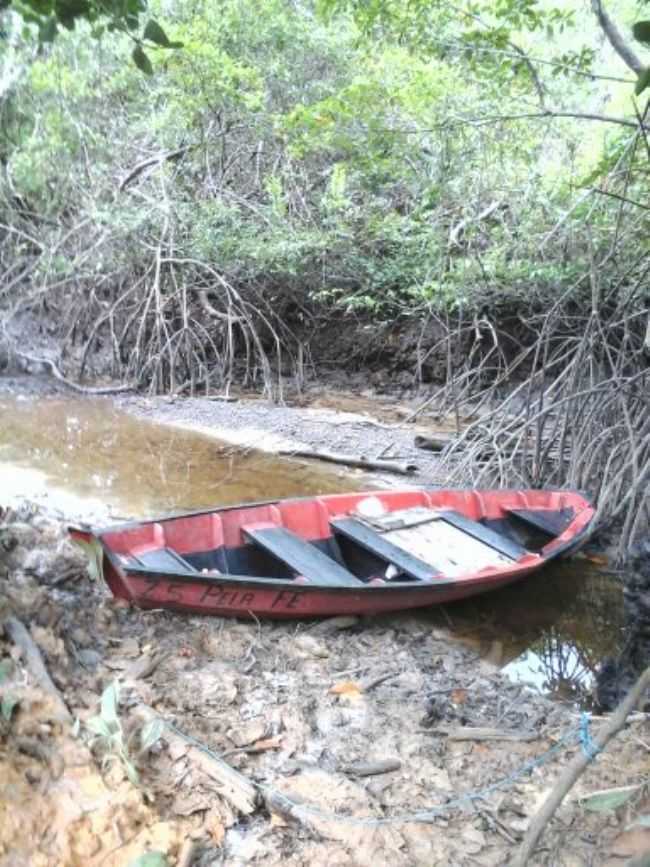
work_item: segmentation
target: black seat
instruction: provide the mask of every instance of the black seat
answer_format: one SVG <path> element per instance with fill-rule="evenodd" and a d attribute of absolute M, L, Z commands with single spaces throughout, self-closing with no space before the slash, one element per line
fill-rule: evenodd
<path fill-rule="evenodd" d="M 525 524 L 534 528 L 544 533 L 551 538 L 558 536 L 566 529 L 571 522 L 574 516 L 573 508 L 567 511 L 557 510 L 538 510 L 516 509 L 504 509 L 508 514 L 513 516 Z"/>
<path fill-rule="evenodd" d="M 148 569 L 157 570 L 161 572 L 198 572 L 193 566 L 181 556 L 171 549 L 166 547 L 139 554 L 134 559 L 141 565 Z"/>
<path fill-rule="evenodd" d="M 285 528 L 277 525 L 251 525 L 241 527 L 244 534 L 255 544 L 288 566 L 291 570 L 317 584 L 329 586 L 339 586 L 356 587 L 363 586 L 363 582 L 342 566 L 311 544 Z"/>
<path fill-rule="evenodd" d="M 386 539 L 381 534 L 357 520 L 350 518 L 342 518 L 330 521 L 330 525 L 334 531 L 346 537 L 386 562 L 394 565 L 405 574 L 419 581 L 429 582 L 436 578 L 441 573 L 436 568 L 414 556 Z"/>

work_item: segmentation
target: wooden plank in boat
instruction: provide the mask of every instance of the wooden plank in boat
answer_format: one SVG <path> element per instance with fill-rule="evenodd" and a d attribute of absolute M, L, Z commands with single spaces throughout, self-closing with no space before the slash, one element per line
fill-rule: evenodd
<path fill-rule="evenodd" d="M 412 556 L 431 565 L 445 576 L 454 577 L 468 573 L 472 573 L 489 566 L 497 567 L 511 565 L 514 560 L 441 519 L 410 527 L 386 532 L 384 537 Z"/>
<path fill-rule="evenodd" d="M 437 569 L 394 544 L 386 538 L 387 534 L 380 534 L 375 530 L 352 518 L 332 520 L 330 524 L 333 529 L 382 559 L 388 564 L 393 564 L 401 571 L 419 581 L 430 582 L 437 576 Z"/>
<path fill-rule="evenodd" d="M 560 535 L 567 528 L 574 516 L 573 510 L 566 512 L 558 510 L 539 510 L 516 509 L 510 508 L 505 511 L 527 524 L 545 533 L 552 538 Z"/>
<path fill-rule="evenodd" d="M 253 543 L 262 548 L 289 567 L 294 572 L 307 578 L 315 584 L 335 586 L 364 586 L 362 582 L 351 573 L 317 548 L 285 528 L 278 525 L 268 524 L 259 524 L 255 525 L 244 525 L 242 529 L 244 533 Z"/>

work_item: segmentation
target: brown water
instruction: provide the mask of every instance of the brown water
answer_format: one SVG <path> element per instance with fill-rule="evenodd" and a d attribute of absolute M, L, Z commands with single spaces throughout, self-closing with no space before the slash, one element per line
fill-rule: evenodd
<path fill-rule="evenodd" d="M 350 490 L 350 473 L 332 472 L 252 450 L 243 450 L 203 434 L 135 418 L 112 407 L 111 402 L 67 399 L 0 399 L 0 496 L 9 494 L 37 496 L 47 493 L 48 503 L 63 510 L 89 502 L 91 510 L 107 508 L 113 516 L 146 517 L 168 512 L 275 498 Z"/>
<path fill-rule="evenodd" d="M 255 451 L 244 451 L 205 435 L 134 418 L 113 408 L 109 401 L 0 397 L 0 504 L 15 495 L 35 498 L 67 514 L 141 517 L 239 502 L 344 491 L 369 485 L 362 473 L 324 469 Z M 618 581 L 583 558 L 556 563 L 520 585 L 458 604 L 417 614 L 426 622 L 439 622 L 510 675 L 543 690 L 568 699 L 582 698 L 591 686 L 594 671 L 603 657 L 615 654 L 621 645 L 623 624 L 622 595 Z"/>

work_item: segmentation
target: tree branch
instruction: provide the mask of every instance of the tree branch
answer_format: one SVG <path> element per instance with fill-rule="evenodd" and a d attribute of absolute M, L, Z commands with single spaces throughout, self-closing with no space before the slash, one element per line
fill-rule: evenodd
<path fill-rule="evenodd" d="M 456 122 L 464 122 L 475 126 L 484 125 L 490 123 L 523 119 L 566 118 L 570 118 L 595 121 L 615 124 L 629 127 L 636 130 L 639 129 L 639 122 L 624 118 L 598 114 L 594 113 L 587 113 L 547 110 L 542 112 L 536 112 L 507 115 L 503 115 L 480 118 L 458 118 Z M 649 129 L 645 125 L 642 129 Z"/>
<path fill-rule="evenodd" d="M 608 40 L 616 52 L 626 65 L 638 75 L 645 70 L 645 66 L 626 42 L 618 28 L 603 7 L 601 0 L 591 0 L 592 9 L 597 18 L 600 26 Z"/>

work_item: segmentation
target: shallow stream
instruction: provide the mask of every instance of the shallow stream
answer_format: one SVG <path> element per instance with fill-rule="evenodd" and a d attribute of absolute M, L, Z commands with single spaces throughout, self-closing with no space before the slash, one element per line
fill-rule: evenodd
<path fill-rule="evenodd" d="M 135 418 L 115 409 L 108 400 L 94 400 L 0 396 L 0 504 L 21 497 L 34 499 L 68 517 L 82 516 L 105 520 L 147 516 L 239 502 L 358 489 L 370 486 L 365 474 L 350 470 L 336 471 L 251 450 L 242 450 L 203 434 Z M 508 589 L 454 605 L 418 612 L 423 622 L 443 625 L 512 677 L 568 700 L 586 700 L 596 667 L 606 657 L 616 653 L 622 642 L 624 622 L 620 580 L 583 558 L 553 564 L 531 580 Z"/>

